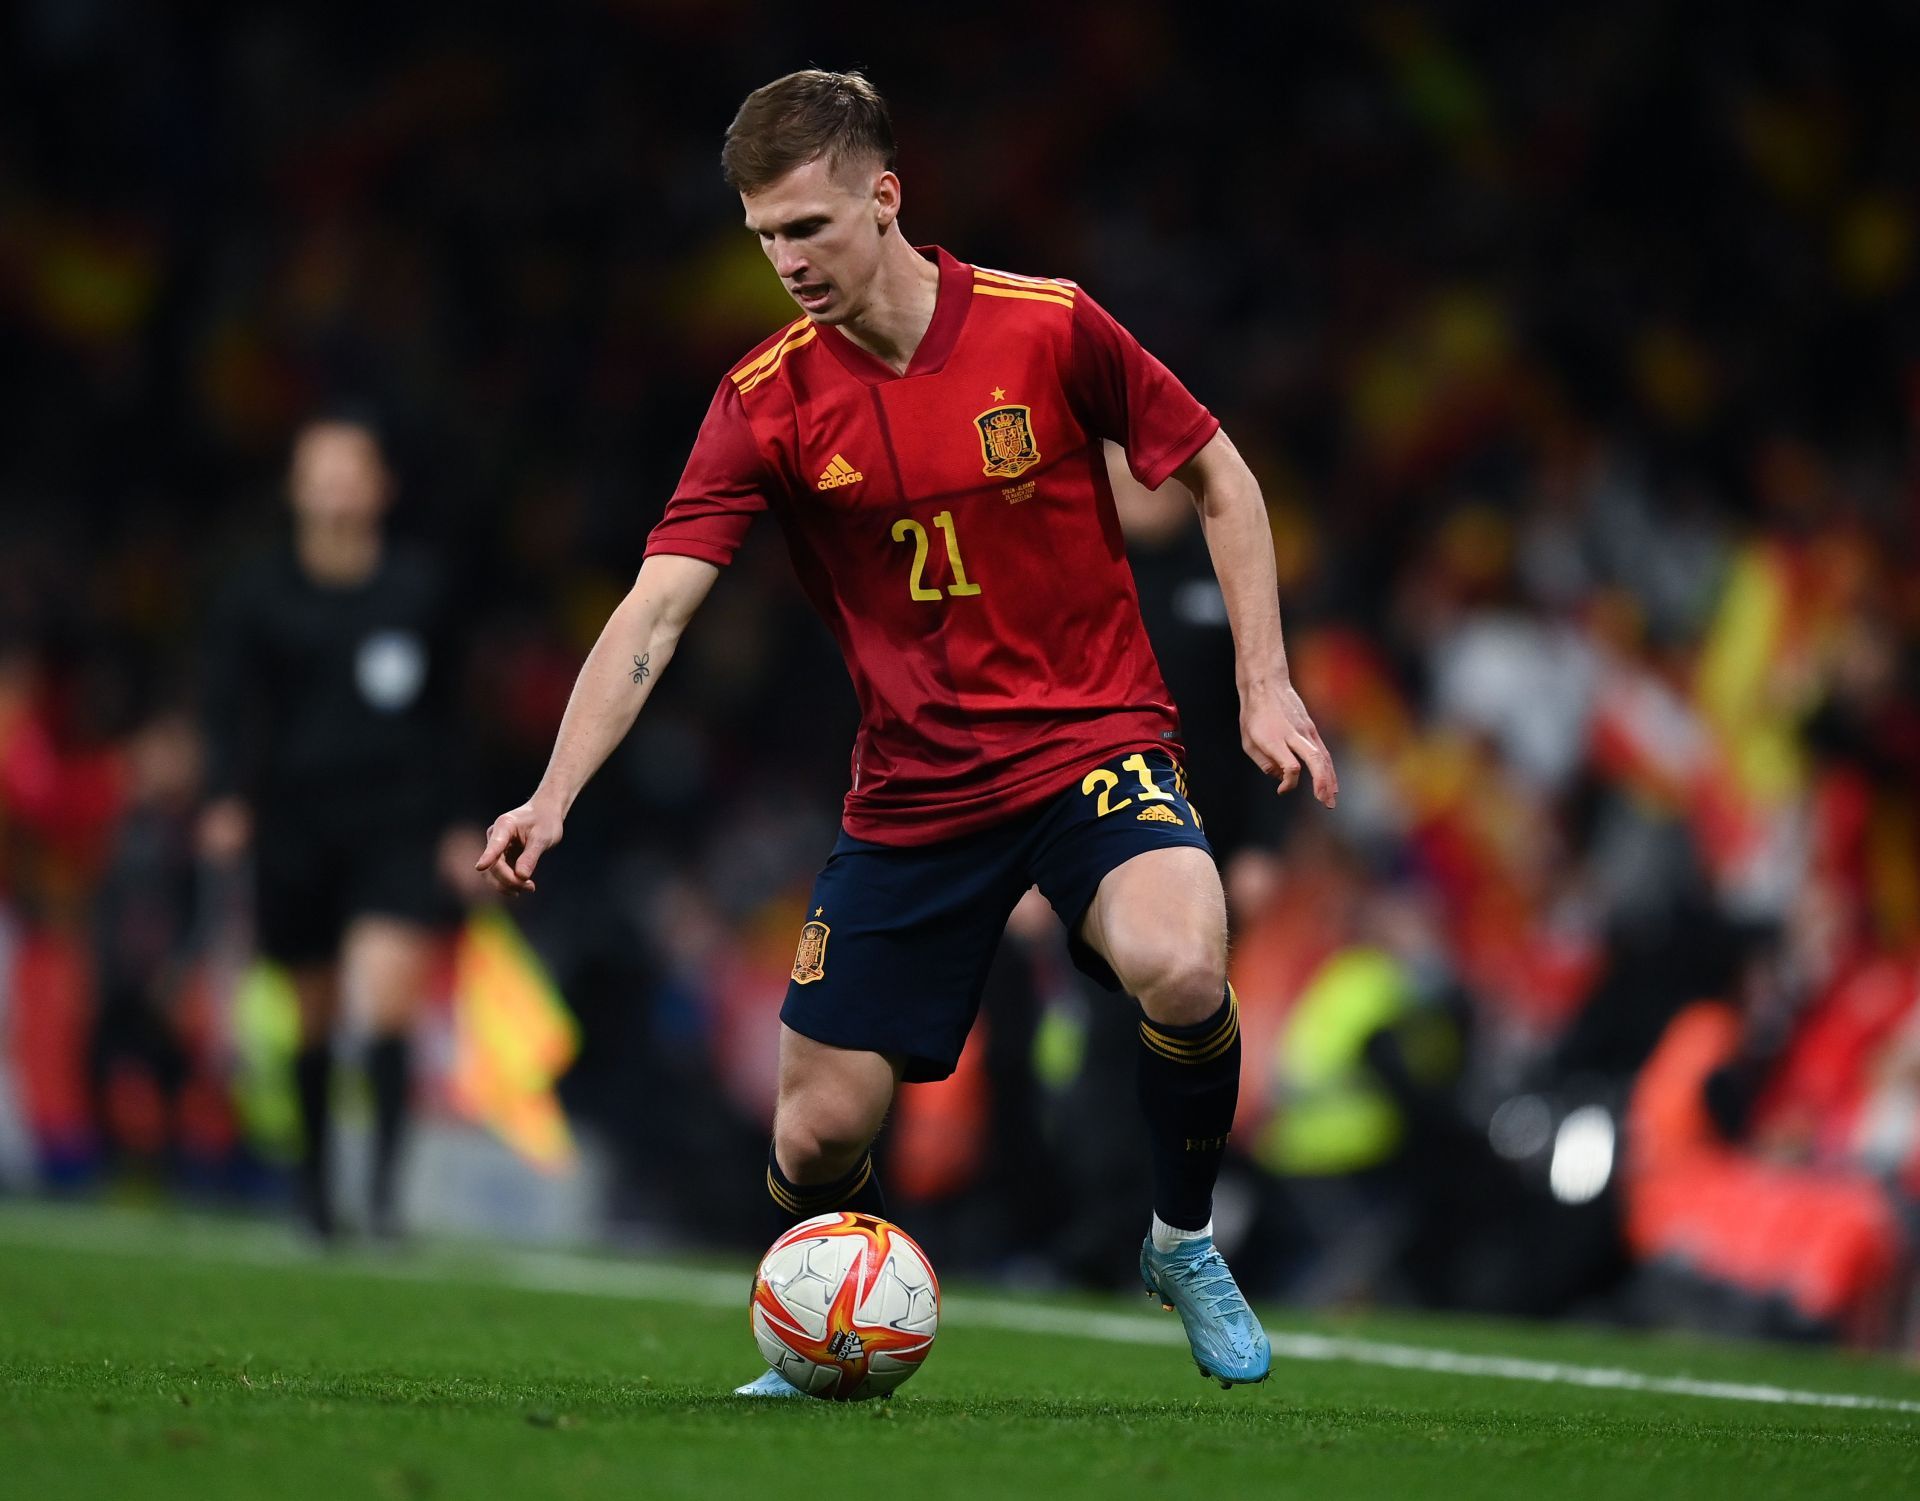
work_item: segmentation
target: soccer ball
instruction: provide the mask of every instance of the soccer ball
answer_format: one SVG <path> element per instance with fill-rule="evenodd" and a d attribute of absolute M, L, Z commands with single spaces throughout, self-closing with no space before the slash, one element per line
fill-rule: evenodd
<path fill-rule="evenodd" d="M 859 1400 L 889 1394 L 916 1371 L 934 1342 L 940 1310 L 937 1278 L 922 1249 L 896 1225 L 874 1216 L 843 1211 L 804 1220 L 779 1237 L 764 1255 L 755 1277 L 750 1306 L 751 1323 L 758 1347 L 770 1366 L 801 1392 L 829 1400 Z"/>

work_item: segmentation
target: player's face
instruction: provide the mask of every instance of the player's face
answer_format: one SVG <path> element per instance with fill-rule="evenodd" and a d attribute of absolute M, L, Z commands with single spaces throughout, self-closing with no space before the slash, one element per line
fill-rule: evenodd
<path fill-rule="evenodd" d="M 815 159 L 753 194 L 741 194 L 747 227 L 757 234 L 771 264 L 795 302 L 817 323 L 843 323 L 859 311 L 880 263 L 882 241 L 897 212 L 899 183 L 894 174 L 857 163 L 844 164 L 836 173 L 825 159 Z"/>
<path fill-rule="evenodd" d="M 389 494 L 389 476 L 377 441 L 365 428 L 349 423 L 328 422 L 311 425 L 300 436 L 294 449 L 290 477 L 290 492 L 294 513 L 304 521 L 320 524 L 354 526 L 371 524 L 383 510 Z"/>

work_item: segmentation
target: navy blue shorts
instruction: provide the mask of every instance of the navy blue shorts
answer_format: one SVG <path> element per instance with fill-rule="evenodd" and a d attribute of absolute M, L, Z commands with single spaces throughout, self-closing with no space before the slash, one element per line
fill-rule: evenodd
<path fill-rule="evenodd" d="M 1040 807 L 996 827 L 950 841 L 911 847 L 881 846 L 843 833 L 814 886 L 781 1018 L 795 1032 L 829 1045 L 904 1056 L 907 1082 L 933 1081 L 952 1073 L 973 1022 L 991 960 L 1014 905 L 1036 884 L 1074 935 L 1105 874 L 1145 850 L 1184 846 L 1212 851 L 1184 789 L 1184 776 L 1164 751 L 1146 751 L 1115 757 Z M 1110 967 L 1075 936 L 1070 941 L 1076 965 L 1111 990 L 1121 988 Z"/>

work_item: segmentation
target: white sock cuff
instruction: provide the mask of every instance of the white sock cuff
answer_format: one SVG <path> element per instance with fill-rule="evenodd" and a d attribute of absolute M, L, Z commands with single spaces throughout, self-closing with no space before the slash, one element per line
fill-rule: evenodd
<path fill-rule="evenodd" d="M 1168 1224 L 1155 1213 L 1152 1217 L 1150 1234 L 1153 1246 L 1158 1251 L 1167 1252 L 1176 1248 L 1181 1242 L 1210 1237 L 1214 1231 L 1211 1217 L 1203 1228 L 1190 1230 L 1175 1227 Z"/>

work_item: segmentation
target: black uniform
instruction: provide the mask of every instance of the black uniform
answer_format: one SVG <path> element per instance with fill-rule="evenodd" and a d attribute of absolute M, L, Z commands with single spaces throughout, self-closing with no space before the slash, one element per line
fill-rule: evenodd
<path fill-rule="evenodd" d="M 402 545 L 390 545 L 374 575 L 359 585 L 317 584 L 301 569 L 288 543 L 236 576 L 219 604 L 209 654 L 207 693 L 210 793 L 242 796 L 255 812 L 256 936 L 262 953 L 286 963 L 331 960 L 350 918 L 381 913 L 433 926 L 450 923 L 457 913 L 435 870 L 436 842 L 458 811 L 447 729 L 454 624 L 446 583 L 430 556 Z"/>

